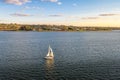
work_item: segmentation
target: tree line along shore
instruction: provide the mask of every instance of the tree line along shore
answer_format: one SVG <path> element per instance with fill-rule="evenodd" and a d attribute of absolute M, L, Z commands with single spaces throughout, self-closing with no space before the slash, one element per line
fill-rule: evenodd
<path fill-rule="evenodd" d="M 120 30 L 120 27 L 90 27 L 92 26 L 88 27 L 90 26 L 83 27 L 79 26 L 81 27 L 77 26 L 73 26 L 59 25 L 29 25 L 15 24 L 0 24 L 0 31 L 41 31 L 39 32 L 46 31 L 107 31 L 116 30 Z"/>

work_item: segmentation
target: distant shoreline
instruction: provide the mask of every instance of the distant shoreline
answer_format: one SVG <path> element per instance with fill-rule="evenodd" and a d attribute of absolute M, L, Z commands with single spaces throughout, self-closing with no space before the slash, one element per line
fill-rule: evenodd
<path fill-rule="evenodd" d="M 35 31 L 40 32 L 78 32 L 93 31 L 109 31 L 116 30 L 120 30 L 120 27 L 85 27 L 73 26 L 59 25 L 28 25 L 14 24 L 0 24 L 0 31 L 33 31 L 37 32 Z"/>
<path fill-rule="evenodd" d="M 93 31 L 94 30 L 90 30 L 78 31 L 44 31 L 46 30 L 40 31 L 36 31 L 28 30 L 30 31 L 24 30 L 0 30 L 0 32 L 97 32 L 108 31 L 106 32 L 110 31 L 114 31 L 112 30 L 95 30 Z"/>

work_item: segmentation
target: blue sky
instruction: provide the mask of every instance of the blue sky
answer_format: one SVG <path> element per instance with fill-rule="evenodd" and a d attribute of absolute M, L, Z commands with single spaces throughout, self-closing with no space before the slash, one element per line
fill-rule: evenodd
<path fill-rule="evenodd" d="M 120 0 L 1 0 L 0 3 L 0 23 L 12 23 L 29 24 L 54 24 L 58 25 L 62 24 L 67 25 L 88 26 L 120 26 Z"/>

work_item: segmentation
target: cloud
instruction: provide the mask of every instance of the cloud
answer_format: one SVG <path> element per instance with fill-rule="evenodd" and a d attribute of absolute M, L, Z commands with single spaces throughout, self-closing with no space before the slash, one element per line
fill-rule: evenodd
<path fill-rule="evenodd" d="M 68 18 L 80 19 L 82 17 L 75 15 L 72 15 L 68 16 Z"/>
<path fill-rule="evenodd" d="M 47 2 L 58 2 L 58 0 L 42 0 L 40 1 Z"/>
<path fill-rule="evenodd" d="M 99 14 L 99 16 L 115 16 L 120 14 Z"/>
<path fill-rule="evenodd" d="M 107 17 L 108 16 L 109 17 L 114 16 L 118 16 L 116 17 L 120 16 L 120 14 L 115 13 L 117 14 L 113 13 L 115 14 L 112 13 L 108 13 L 106 14 L 99 14 L 98 16 L 92 17 L 83 17 L 80 19 L 87 20 L 93 20 L 98 19 L 102 19 L 102 17 Z"/>
<path fill-rule="evenodd" d="M 92 20 L 96 19 L 99 19 L 99 17 L 84 17 L 81 19 L 87 20 L 88 19 L 92 19 L 90 20 L 94 19 Z"/>
<path fill-rule="evenodd" d="M 62 2 L 57 2 L 58 5 L 62 5 Z"/>
<path fill-rule="evenodd" d="M 78 5 L 75 3 L 73 3 L 73 6 L 76 7 Z"/>
<path fill-rule="evenodd" d="M 24 4 L 28 2 L 30 2 L 30 0 L 4 0 L 4 2 L 9 4 L 20 5 Z"/>
<path fill-rule="evenodd" d="M 40 9 L 44 9 L 44 8 L 37 6 L 26 6 L 22 8 L 25 9 L 35 9 L 33 10 Z"/>
<path fill-rule="evenodd" d="M 47 15 L 50 17 L 60 17 L 64 16 L 60 14 L 57 14 L 53 15 Z"/>
<path fill-rule="evenodd" d="M 14 13 L 9 15 L 12 15 L 10 16 L 21 17 L 26 17 L 31 16 L 33 15 L 22 13 Z"/>
<path fill-rule="evenodd" d="M 40 0 L 43 2 L 47 2 L 58 3 L 56 4 L 61 5 L 63 3 L 58 0 Z"/>

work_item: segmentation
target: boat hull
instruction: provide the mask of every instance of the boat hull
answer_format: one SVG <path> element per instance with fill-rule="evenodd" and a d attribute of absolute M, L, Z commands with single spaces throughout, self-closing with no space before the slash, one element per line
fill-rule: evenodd
<path fill-rule="evenodd" d="M 54 57 L 45 57 L 45 59 L 49 60 L 54 59 Z"/>

